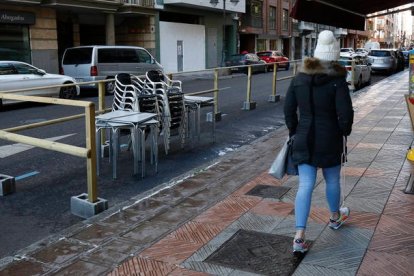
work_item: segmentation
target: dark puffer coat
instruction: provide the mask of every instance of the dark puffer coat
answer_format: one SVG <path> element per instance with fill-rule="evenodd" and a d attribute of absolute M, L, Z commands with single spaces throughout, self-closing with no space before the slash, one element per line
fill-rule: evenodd
<path fill-rule="evenodd" d="M 289 130 L 290 137 L 295 134 L 293 145 L 293 162 L 296 164 L 306 163 L 317 167 L 324 168 L 335 166 L 341 164 L 341 157 L 343 149 L 343 136 L 347 136 L 351 133 L 353 121 L 353 109 L 348 87 L 346 80 L 346 71 L 344 67 L 335 62 L 327 62 L 314 58 L 306 58 L 300 71 L 293 79 L 287 92 L 284 110 L 286 124 Z"/>

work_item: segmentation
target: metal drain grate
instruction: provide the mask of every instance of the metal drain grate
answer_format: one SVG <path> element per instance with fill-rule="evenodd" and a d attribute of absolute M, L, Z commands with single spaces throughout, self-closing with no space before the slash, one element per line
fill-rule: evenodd
<path fill-rule="evenodd" d="M 253 189 L 246 193 L 246 195 L 250 195 L 257 196 L 265 198 L 270 198 L 279 199 L 290 190 L 290 188 L 281 186 L 260 185 L 256 185 Z"/>
<path fill-rule="evenodd" d="M 241 229 L 237 232 L 218 249 L 209 256 L 205 261 L 211 263 L 236 269 L 266 275 L 291 275 L 304 257 L 292 255 L 292 239 L 291 237 L 244 230 Z"/>

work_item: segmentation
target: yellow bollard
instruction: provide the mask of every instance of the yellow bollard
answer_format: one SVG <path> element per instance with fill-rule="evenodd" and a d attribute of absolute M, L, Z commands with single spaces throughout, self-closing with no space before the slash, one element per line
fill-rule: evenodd
<path fill-rule="evenodd" d="M 269 97 L 268 102 L 278 102 L 280 99 L 280 95 L 276 95 L 277 77 L 277 63 L 274 63 L 273 70 L 272 87 L 272 93 Z"/>

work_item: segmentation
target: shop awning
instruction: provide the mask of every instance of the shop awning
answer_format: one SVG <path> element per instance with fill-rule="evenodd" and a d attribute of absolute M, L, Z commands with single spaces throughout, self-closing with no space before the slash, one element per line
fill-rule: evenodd
<path fill-rule="evenodd" d="M 376 12 L 398 7 L 407 4 L 414 3 L 412 0 L 330 0 L 296 0 L 291 12 L 290 16 L 298 20 L 333 26 L 343 28 L 358 30 L 365 30 L 365 20 L 367 15 Z"/>

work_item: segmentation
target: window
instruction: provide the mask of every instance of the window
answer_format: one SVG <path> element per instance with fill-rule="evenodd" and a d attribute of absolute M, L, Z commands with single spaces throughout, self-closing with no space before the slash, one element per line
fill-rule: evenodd
<path fill-rule="evenodd" d="M 14 68 L 14 67 L 9 64 L 0 64 L 0 75 L 6 75 L 17 74 L 17 73 Z"/>
<path fill-rule="evenodd" d="M 266 47 L 266 40 L 262 39 L 257 39 L 257 51 L 262 51 L 267 50 Z"/>
<path fill-rule="evenodd" d="M 288 31 L 288 24 L 289 26 L 288 22 L 289 18 L 288 11 L 287 9 L 283 9 L 282 18 L 282 30 L 284 31 Z"/>
<path fill-rule="evenodd" d="M 29 66 L 25 64 L 18 63 L 14 63 L 14 66 L 18 73 L 19 74 L 34 74 L 38 73 L 38 70 L 35 68 L 31 66 Z"/>
<path fill-rule="evenodd" d="M 258 1 L 254 0 L 251 2 L 250 11 L 252 21 L 251 23 L 252 27 L 261 28 L 262 28 L 262 5 L 263 5 L 262 1 Z"/>
<path fill-rule="evenodd" d="M 64 56 L 63 63 L 64 65 L 71 64 L 89 64 L 91 63 L 93 47 L 86 47 L 84 48 L 79 48 L 67 49 Z"/>
<path fill-rule="evenodd" d="M 0 24 L 0 60 L 14 60 L 21 61 L 29 63 L 31 62 L 31 55 L 29 35 L 29 27 L 25 25 Z"/>
<path fill-rule="evenodd" d="M 139 58 L 139 62 L 144 63 L 151 64 L 152 62 L 152 58 L 150 54 L 143 50 L 137 50 L 137 54 Z"/>
<path fill-rule="evenodd" d="M 274 7 L 270 6 L 269 9 L 269 29 L 271 30 L 275 30 L 276 28 L 276 7 Z"/>

